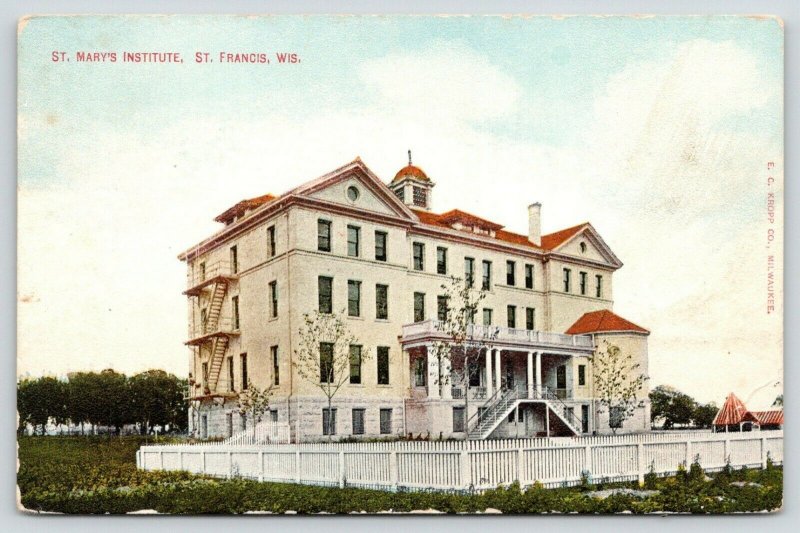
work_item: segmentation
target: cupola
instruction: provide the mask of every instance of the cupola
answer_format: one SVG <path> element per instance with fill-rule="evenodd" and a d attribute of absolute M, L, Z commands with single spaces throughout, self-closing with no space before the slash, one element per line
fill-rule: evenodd
<path fill-rule="evenodd" d="M 390 188 L 404 204 L 410 207 L 427 210 L 431 210 L 431 194 L 434 184 L 422 169 L 412 164 L 411 149 L 408 152 L 408 165 L 399 170 L 389 185 Z"/>

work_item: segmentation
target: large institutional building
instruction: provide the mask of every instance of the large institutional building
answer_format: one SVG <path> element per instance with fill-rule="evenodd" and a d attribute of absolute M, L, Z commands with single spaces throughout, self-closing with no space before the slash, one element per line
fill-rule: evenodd
<path fill-rule="evenodd" d="M 438 438 L 488 438 L 609 433 L 609 413 L 597 401 L 589 357 L 607 341 L 632 355 L 640 373 L 648 373 L 647 331 L 613 313 L 613 273 L 623 265 L 588 222 L 542 236 L 539 203 L 528 206 L 528 235 L 512 233 L 495 223 L 457 209 L 436 215 L 431 209 L 433 181 L 410 161 L 387 185 L 359 159 L 279 196 L 267 195 L 239 202 L 216 217 L 223 229 L 179 255 L 188 266 L 188 309 L 190 360 L 190 429 L 200 437 L 225 437 L 252 423 L 238 414 L 236 397 L 249 383 L 261 389 L 273 388 L 267 422 L 288 425 L 295 441 L 333 439 L 420 436 Z M 432 357 L 434 343 L 442 340 L 443 286 L 453 275 L 486 292 L 473 327 L 492 329 L 492 345 L 481 353 L 467 387 L 444 377 L 451 372 L 449 361 Z M 318 385 L 301 376 L 296 366 L 303 316 L 311 312 L 339 313 L 360 344 L 351 348 L 350 378 L 333 398 L 331 412 Z M 650 429 L 646 385 L 639 396 L 645 402 L 619 431 L 632 432 Z"/>

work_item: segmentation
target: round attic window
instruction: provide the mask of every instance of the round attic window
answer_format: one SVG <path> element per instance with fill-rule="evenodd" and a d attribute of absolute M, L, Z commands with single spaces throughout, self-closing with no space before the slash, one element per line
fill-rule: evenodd
<path fill-rule="evenodd" d="M 354 202 L 359 198 L 360 194 L 360 192 L 358 188 L 354 186 L 349 186 L 346 191 L 347 198 L 352 202 Z"/>
<path fill-rule="evenodd" d="M 586 243 L 585 242 L 581 242 L 579 246 L 580 248 L 580 252 L 582 253 L 586 253 L 587 247 Z"/>

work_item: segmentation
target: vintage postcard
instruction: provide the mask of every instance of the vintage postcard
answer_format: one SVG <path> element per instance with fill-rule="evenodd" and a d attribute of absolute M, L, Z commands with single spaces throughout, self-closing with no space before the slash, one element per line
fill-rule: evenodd
<path fill-rule="evenodd" d="M 717 513 L 775 511 L 783 506 L 783 24 L 773 16 L 86 16 L 25 16 L 18 25 L 18 507 L 29 512 L 94 513 L 573 513 Z"/>

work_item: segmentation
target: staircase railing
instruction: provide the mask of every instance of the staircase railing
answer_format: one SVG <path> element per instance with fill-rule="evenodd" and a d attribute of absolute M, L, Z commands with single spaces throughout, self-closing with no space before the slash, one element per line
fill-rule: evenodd
<path fill-rule="evenodd" d="M 560 412 L 562 416 L 577 434 L 581 434 L 581 431 L 583 423 L 568 407 L 561 399 L 556 392 L 546 387 L 542 387 L 541 394 L 534 390 L 534 395 L 554 403 L 560 407 Z"/>
<path fill-rule="evenodd" d="M 466 429 L 469 433 L 473 419 L 477 419 L 474 425 L 476 426 L 480 425 L 482 419 L 486 414 L 502 396 L 502 389 L 496 389 L 492 395 L 485 401 L 483 405 L 478 408 L 477 412 L 468 418 L 466 424 Z"/>

